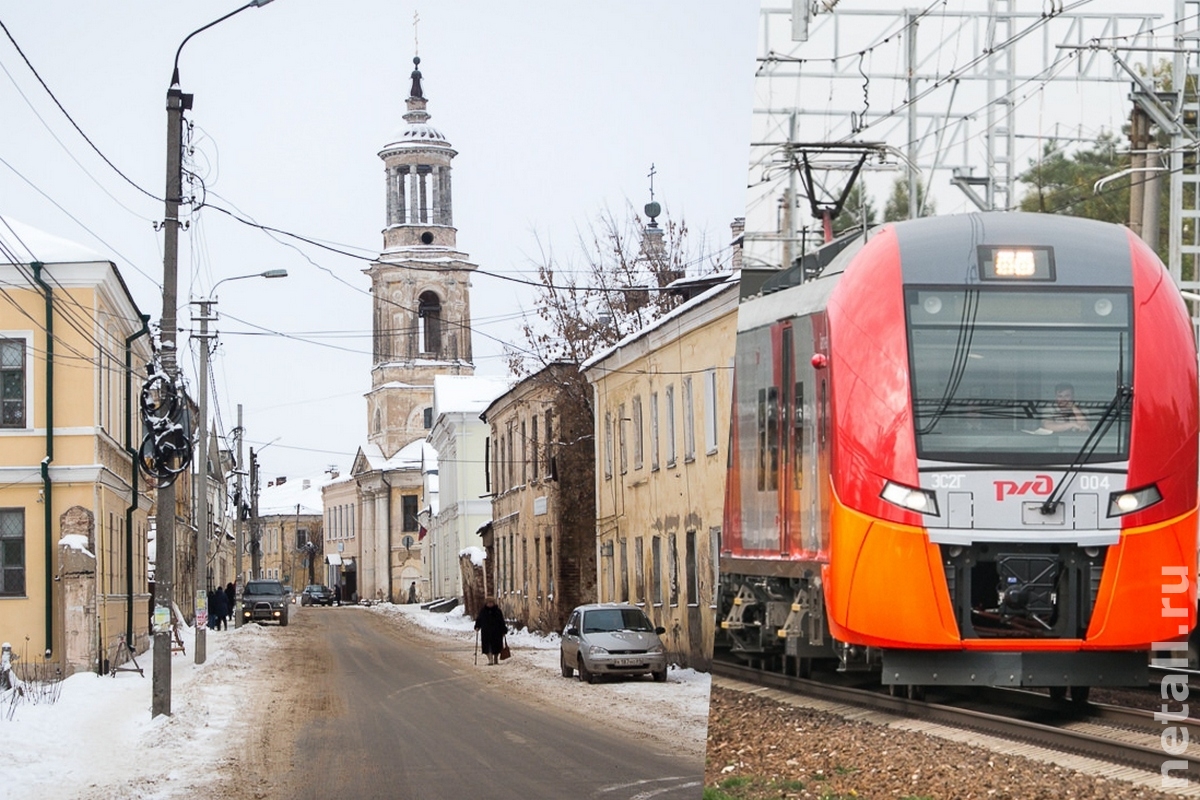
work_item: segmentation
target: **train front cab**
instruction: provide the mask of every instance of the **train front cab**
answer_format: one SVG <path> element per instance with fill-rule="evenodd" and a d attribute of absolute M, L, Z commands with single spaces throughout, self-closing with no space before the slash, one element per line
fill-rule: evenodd
<path fill-rule="evenodd" d="M 831 376 L 835 420 L 831 550 L 824 577 L 830 631 L 837 640 L 880 653 L 885 684 L 1075 686 L 1143 684 L 1151 644 L 1183 638 L 1195 624 L 1197 429 L 1195 350 L 1187 311 L 1161 263 L 1137 238 L 1119 226 L 1035 215 L 1005 214 L 917 221 L 877 236 L 858 257 L 864 269 L 849 269 L 830 302 Z M 1058 430 L 1056 392 L 1068 386 L 1087 423 L 1082 430 Z M 973 255 L 968 265 L 946 258 Z M 1017 261 L 1031 271 L 1011 271 Z"/>

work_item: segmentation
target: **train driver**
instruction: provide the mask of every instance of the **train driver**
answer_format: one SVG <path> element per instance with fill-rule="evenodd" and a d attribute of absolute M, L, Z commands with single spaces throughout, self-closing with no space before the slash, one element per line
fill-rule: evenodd
<path fill-rule="evenodd" d="M 1055 401 L 1054 405 L 1042 421 L 1043 428 L 1053 432 L 1080 431 L 1088 431 L 1090 427 L 1083 412 L 1075 402 L 1073 385 L 1066 383 L 1060 383 L 1055 388 Z"/>

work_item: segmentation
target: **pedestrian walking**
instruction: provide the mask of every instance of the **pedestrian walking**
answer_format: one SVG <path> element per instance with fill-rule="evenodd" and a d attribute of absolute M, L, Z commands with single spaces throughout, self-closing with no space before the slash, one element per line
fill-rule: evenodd
<path fill-rule="evenodd" d="M 215 592 L 211 590 L 207 590 L 207 616 L 206 627 L 209 629 L 215 629 Z"/>
<path fill-rule="evenodd" d="M 507 626 L 502 610 L 498 607 L 495 597 L 487 596 L 484 605 L 477 616 L 474 627 L 480 632 L 481 650 L 487 656 L 489 665 L 494 665 L 498 663 L 506 632 Z"/>
<path fill-rule="evenodd" d="M 342 593 L 340 584 L 335 584 L 333 591 L 333 599 L 334 605 L 340 606 Z"/>
<path fill-rule="evenodd" d="M 224 589 L 217 589 L 213 594 L 212 605 L 210 612 L 213 630 L 227 629 L 227 620 L 229 612 L 227 605 L 226 594 Z"/>
<path fill-rule="evenodd" d="M 408 604 L 413 604 L 417 602 L 417 585 L 415 581 L 410 584 L 408 592 L 408 596 L 407 600 Z"/>
<path fill-rule="evenodd" d="M 235 614 L 236 598 L 236 588 L 234 582 L 229 582 L 225 588 L 226 602 L 227 618 L 231 618 Z"/>

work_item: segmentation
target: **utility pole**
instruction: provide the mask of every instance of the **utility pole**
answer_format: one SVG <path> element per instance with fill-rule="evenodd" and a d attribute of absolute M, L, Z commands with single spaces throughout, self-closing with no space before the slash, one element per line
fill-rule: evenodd
<path fill-rule="evenodd" d="M 195 30 L 182 40 L 175 55 L 171 80 L 167 94 L 167 136 L 165 209 L 163 225 L 164 275 L 160 343 L 163 367 L 171 391 L 176 391 L 178 377 L 176 319 L 178 256 L 179 207 L 182 200 L 182 113 L 192 108 L 193 96 L 180 90 L 178 64 L 183 47 L 195 35 L 249 8 L 262 6 L 272 0 L 250 0 L 250 2 Z M 157 494 L 156 527 L 156 583 L 153 620 L 154 642 L 152 692 L 152 717 L 171 713 L 171 613 L 175 576 L 174 566 L 175 548 L 176 492 L 172 481 L 160 482 Z"/>
<path fill-rule="evenodd" d="M 208 542 L 210 523 L 208 507 L 208 421 L 207 412 L 209 340 L 208 322 L 211 318 L 212 300 L 201 300 L 194 303 L 200 307 L 200 332 L 197 337 L 200 345 L 199 385 L 199 397 L 200 433 L 198 446 L 196 502 L 199 513 L 197 536 L 197 575 L 195 589 L 196 626 L 194 649 L 194 662 L 202 665 L 206 659 L 206 627 L 202 624 L 200 610 L 205 609 L 204 619 L 212 610 L 207 608 L 208 572 Z"/>
<path fill-rule="evenodd" d="M 908 140 L 906 149 L 908 181 L 908 219 L 915 219 L 920 216 L 919 197 L 920 173 L 917 166 L 919 145 L 918 140 L 917 89 L 917 46 L 916 37 L 918 24 L 917 11 L 907 10 L 905 15 L 907 84 L 908 95 L 907 132 Z"/>
<path fill-rule="evenodd" d="M 243 488 L 242 477 L 244 473 L 242 457 L 243 429 L 243 410 L 240 402 L 237 406 L 237 426 L 235 430 L 236 447 L 235 488 L 235 530 L 236 552 L 235 561 L 236 567 L 234 615 L 235 619 L 235 628 L 239 628 L 243 625 L 241 609 L 244 577 L 243 572 L 243 553 L 244 545 L 242 511 L 243 503 Z"/>
<path fill-rule="evenodd" d="M 192 95 L 180 92 L 176 70 L 167 94 L 167 140 L 165 210 L 163 226 L 164 252 L 163 305 L 161 321 L 160 344 L 163 367 L 173 392 L 179 375 L 176 354 L 176 322 L 179 209 L 182 192 L 181 160 L 182 156 L 182 112 L 192 107 Z M 174 564 L 175 550 L 176 495 L 174 481 L 168 481 L 157 490 L 154 638 L 152 693 L 152 716 L 171 715 L 171 614 L 175 576 Z"/>
<path fill-rule="evenodd" d="M 261 567 L 261 548 L 258 513 L 259 472 L 254 448 L 250 448 L 250 463 L 251 521 L 251 579 L 260 577 Z"/>

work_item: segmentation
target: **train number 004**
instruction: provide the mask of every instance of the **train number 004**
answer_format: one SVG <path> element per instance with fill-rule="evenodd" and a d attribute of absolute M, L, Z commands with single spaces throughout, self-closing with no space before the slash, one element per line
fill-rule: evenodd
<path fill-rule="evenodd" d="M 1081 489 L 1090 491 L 1093 490 L 1108 490 L 1110 485 L 1109 476 L 1103 475 L 1081 475 L 1078 479 L 1079 485 Z"/>

